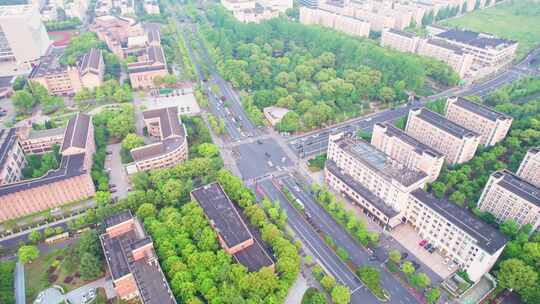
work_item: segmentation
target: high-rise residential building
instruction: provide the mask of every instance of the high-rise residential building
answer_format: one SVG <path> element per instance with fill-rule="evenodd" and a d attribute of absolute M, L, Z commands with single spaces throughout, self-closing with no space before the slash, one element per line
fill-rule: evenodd
<path fill-rule="evenodd" d="M 410 136 L 406 133 L 390 123 L 376 123 L 373 128 L 371 144 L 375 147 L 409 168 L 415 170 L 427 173 L 429 182 L 434 182 L 438 177 L 444 162 L 444 155 Z"/>
<path fill-rule="evenodd" d="M 446 63 L 462 78 L 466 77 L 473 64 L 473 56 L 464 52 L 460 47 L 451 44 L 441 39 L 433 39 L 424 39 L 419 42 L 417 53 L 421 55 L 434 58 L 442 61 Z"/>
<path fill-rule="evenodd" d="M 483 275 L 489 271 L 503 251 L 509 239 L 498 230 L 494 228 L 465 209 L 444 199 L 438 199 L 421 189 L 417 189 L 410 194 L 408 204 L 404 213 L 407 223 L 411 224 L 420 236 L 438 249 L 442 255 L 448 257 L 462 269 L 466 272 L 471 280 L 477 282 Z"/>
<path fill-rule="evenodd" d="M 540 147 L 539 147 L 529 149 L 521 163 L 517 173 L 520 177 L 532 184 L 540 188 Z"/>
<path fill-rule="evenodd" d="M 133 217 L 130 211 L 125 211 L 111 216 L 104 220 L 105 232 L 100 235 L 100 241 L 111 278 L 114 289 L 121 300 L 128 301 L 137 298 L 137 302 L 144 304 L 173 304 L 177 303 L 159 263 L 158 257 L 155 252 L 152 239 L 146 233 L 143 226 L 137 218 Z"/>
<path fill-rule="evenodd" d="M 155 169 L 170 167 L 184 161 L 188 158 L 188 145 L 185 128 L 180 120 L 177 107 L 170 107 L 143 111 L 143 118 L 150 136 L 156 137 L 160 141 L 130 150 L 134 161 L 137 171 L 145 171 Z"/>
<path fill-rule="evenodd" d="M 494 215 L 498 222 L 502 222 L 511 219 L 520 225 L 531 224 L 533 227 L 533 231 L 539 227 L 540 223 L 540 188 L 530 183 L 507 170 L 504 170 L 493 173 L 490 177 L 484 189 L 478 204 L 478 208 L 482 211 L 486 211 Z"/>
<path fill-rule="evenodd" d="M 319 8 L 320 9 L 313 9 L 306 7 L 300 7 L 300 23 L 308 25 L 319 25 L 325 27 L 334 29 L 348 34 L 353 36 L 364 37 L 368 37 L 370 30 L 370 23 L 354 17 L 341 15 L 336 13 Z"/>
<path fill-rule="evenodd" d="M 481 104 L 473 102 L 465 98 L 454 96 L 447 99 L 446 108 L 446 118 L 458 124 L 479 134 L 480 134 L 480 144 L 487 146 L 492 146 L 501 141 L 505 138 L 509 130 L 513 120 L 511 116 L 501 113 Z"/>
<path fill-rule="evenodd" d="M 7 67 L 8 63 L 26 70 L 30 70 L 31 64 L 35 62 L 45 55 L 51 44 L 45 28 L 42 22 L 37 6 L 33 5 L 10 5 L 8 6 L 0 6 L 0 67 Z M 5 70 L 0 72 L 4 74 L 12 72 L 16 73 L 16 71 Z"/>
<path fill-rule="evenodd" d="M 441 153 L 445 155 L 446 162 L 451 165 L 459 164 L 468 161 L 474 156 L 480 141 L 480 134 L 465 128 L 426 108 L 416 108 L 409 111 L 406 129 L 406 133 L 421 142 L 431 147 Z"/>
<path fill-rule="evenodd" d="M 426 183 L 429 177 L 425 173 L 407 168 L 407 167 L 364 141 L 342 133 L 330 135 L 327 156 L 328 160 L 325 170 L 325 178 L 330 187 L 345 194 L 349 197 L 366 212 L 374 216 L 385 228 L 392 228 L 401 223 L 400 213 L 406 206 L 409 193 L 415 189 L 422 188 Z"/>

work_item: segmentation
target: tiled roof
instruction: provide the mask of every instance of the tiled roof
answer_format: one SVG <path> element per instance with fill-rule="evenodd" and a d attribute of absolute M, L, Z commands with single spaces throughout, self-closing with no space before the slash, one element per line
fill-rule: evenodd
<path fill-rule="evenodd" d="M 75 117 L 69 120 L 65 133 L 63 143 L 61 148 L 61 152 L 62 152 L 72 147 L 80 148 L 82 149 L 86 148 L 87 137 L 91 121 L 91 116 L 78 112 Z"/>

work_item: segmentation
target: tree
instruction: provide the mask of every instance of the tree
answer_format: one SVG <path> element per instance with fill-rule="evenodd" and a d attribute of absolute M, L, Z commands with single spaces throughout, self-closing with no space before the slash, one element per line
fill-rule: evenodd
<path fill-rule="evenodd" d="M 321 286 L 326 290 L 329 291 L 331 291 L 334 286 L 336 285 L 336 281 L 334 277 L 330 275 L 325 275 L 320 281 Z"/>
<path fill-rule="evenodd" d="M 527 265 L 520 259 L 512 258 L 501 262 L 499 272 L 498 270 L 497 277 L 500 285 L 505 288 L 519 292 L 535 286 L 538 278 L 538 275 L 532 267 Z"/>
<path fill-rule="evenodd" d="M 30 245 L 24 245 L 26 246 L 21 246 L 18 251 L 19 261 L 24 264 L 28 263 L 32 263 L 31 262 L 39 257 L 39 250 L 36 246 Z"/>
<path fill-rule="evenodd" d="M 411 284 L 416 287 L 422 288 L 426 288 L 431 282 L 430 278 L 424 273 L 420 273 L 413 275 L 411 279 Z"/>
<path fill-rule="evenodd" d="M 28 236 L 29 241 L 35 244 L 41 241 L 43 237 L 41 233 L 37 230 L 33 230 Z"/>
<path fill-rule="evenodd" d="M 378 270 L 373 267 L 367 266 L 362 266 L 357 269 L 357 273 L 360 278 L 366 285 L 370 290 L 376 290 L 380 288 L 380 274 Z"/>
<path fill-rule="evenodd" d="M 346 304 L 350 303 L 351 296 L 350 289 L 347 287 L 343 285 L 336 285 L 332 290 L 331 295 L 333 303 L 338 304 Z"/>
<path fill-rule="evenodd" d="M 440 290 L 437 288 L 431 288 L 426 294 L 426 299 L 429 304 L 435 303 L 440 297 Z"/>
<path fill-rule="evenodd" d="M 154 217 L 157 215 L 157 211 L 155 206 L 153 204 L 147 203 L 143 203 L 138 209 L 136 215 L 137 213 L 137 217 L 143 221 L 147 218 Z"/>
<path fill-rule="evenodd" d="M 92 255 L 97 257 L 101 256 L 101 249 L 99 243 L 99 239 L 95 230 L 91 229 L 86 231 L 82 233 L 77 245 L 77 253 L 81 258 L 84 253 L 88 253 Z"/>
<path fill-rule="evenodd" d="M 219 148 L 215 144 L 209 143 L 203 143 L 198 146 L 197 151 L 200 155 L 206 158 L 209 158 L 214 157 L 219 155 Z"/>
<path fill-rule="evenodd" d="M 395 99 L 396 97 L 396 95 L 394 89 L 390 87 L 384 87 L 380 89 L 379 95 L 382 101 L 387 102 L 389 102 Z"/>
<path fill-rule="evenodd" d="M 95 200 L 98 206 L 104 206 L 110 203 L 111 201 L 111 193 L 108 191 L 96 191 L 95 196 Z"/>
<path fill-rule="evenodd" d="M 450 195 L 449 200 L 461 206 L 463 206 L 464 203 L 466 198 L 465 194 L 459 191 L 456 191 Z"/>
<path fill-rule="evenodd" d="M 33 107 L 35 103 L 34 99 L 31 94 L 24 90 L 20 91 L 16 91 L 11 98 L 14 106 L 15 107 L 17 112 L 21 113 L 25 113 L 30 111 Z"/>
<path fill-rule="evenodd" d="M 144 138 L 133 133 L 128 133 L 122 141 L 122 148 L 126 150 L 126 151 L 130 151 L 135 148 L 139 147 L 144 146 Z"/>
<path fill-rule="evenodd" d="M 446 192 L 447 188 L 447 186 L 443 183 L 438 181 L 431 184 L 431 188 L 435 195 L 435 196 L 439 198 L 443 198 Z"/>
<path fill-rule="evenodd" d="M 276 125 L 276 129 L 280 132 L 294 132 L 300 129 L 300 116 L 296 113 L 292 111 L 290 111 L 284 115 L 280 122 Z"/>
<path fill-rule="evenodd" d="M 414 273 L 415 271 L 415 269 L 412 263 L 413 262 L 407 261 L 402 264 L 401 269 L 404 274 L 408 276 Z"/>
<path fill-rule="evenodd" d="M 84 280 L 88 280 L 96 278 L 101 275 L 101 263 L 99 259 L 94 255 L 90 253 L 86 252 L 81 257 L 79 271 L 80 269 L 81 278 Z"/>
<path fill-rule="evenodd" d="M 500 225 L 500 231 L 505 234 L 512 237 L 517 235 L 517 234 L 519 230 L 519 225 L 516 221 L 512 219 L 508 219 Z"/>
<path fill-rule="evenodd" d="M 401 260 L 401 255 L 399 251 L 394 249 L 389 252 L 389 260 L 398 265 Z"/>

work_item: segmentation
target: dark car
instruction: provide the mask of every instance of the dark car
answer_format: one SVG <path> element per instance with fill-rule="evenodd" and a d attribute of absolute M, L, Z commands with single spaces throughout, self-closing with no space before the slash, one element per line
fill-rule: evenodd
<path fill-rule="evenodd" d="M 417 270 L 422 266 L 420 264 L 414 261 L 411 261 L 412 264 L 416 271 Z"/>
<path fill-rule="evenodd" d="M 424 248 L 424 249 L 428 250 L 433 247 L 432 244 L 429 243 L 425 245 Z"/>
<path fill-rule="evenodd" d="M 428 250 L 429 253 L 434 253 L 435 252 L 437 248 L 434 246 L 429 249 Z"/>
<path fill-rule="evenodd" d="M 408 257 L 408 253 L 406 252 L 402 252 L 401 255 L 401 260 L 403 260 L 407 258 Z"/>

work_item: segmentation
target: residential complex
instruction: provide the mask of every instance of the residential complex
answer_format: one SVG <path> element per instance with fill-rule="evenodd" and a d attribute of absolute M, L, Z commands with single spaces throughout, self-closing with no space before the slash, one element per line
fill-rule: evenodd
<path fill-rule="evenodd" d="M 31 64 L 37 62 L 41 57 L 45 55 L 51 44 L 45 28 L 41 21 L 39 12 L 37 6 L 33 5 L 11 5 L 7 6 L 0 6 L 0 75 L 7 75 L 20 74 L 21 70 L 27 73 L 31 69 Z"/>
<path fill-rule="evenodd" d="M 129 63 L 127 64 L 127 68 L 131 83 L 132 88 L 142 88 L 144 89 L 156 87 L 153 80 L 157 77 L 163 77 L 168 74 L 167 65 L 164 52 L 160 44 L 161 41 L 159 31 L 152 29 L 147 31 L 146 39 L 143 42 L 144 48 L 139 53 L 137 57 L 137 62 Z"/>
<path fill-rule="evenodd" d="M 284 13 L 288 9 L 293 7 L 293 0 L 221 0 L 221 4 L 228 10 L 232 12 L 233 16 L 238 20 L 245 23 L 251 22 L 258 23 L 262 21 L 277 17 L 280 13 Z"/>
<path fill-rule="evenodd" d="M 327 156 L 328 160 L 325 170 L 325 178 L 330 187 L 347 195 L 366 212 L 375 217 L 383 227 L 392 228 L 401 223 L 400 213 L 405 208 L 410 192 L 425 185 L 428 179 L 427 174 L 409 168 L 364 141 L 341 133 L 330 135 Z"/>
<path fill-rule="evenodd" d="M 75 117 L 71 118 L 66 126 L 60 150 L 61 158 L 59 168 L 48 172 L 42 177 L 24 180 L 18 180 L 22 177 L 19 169 L 24 166 L 24 154 L 19 140 L 15 135 L 14 129 L 2 131 L 8 133 L 0 148 L 1 163 L 0 172 L 6 170 L 12 174 L 2 181 L 7 183 L 0 185 L 0 222 L 21 217 L 34 213 L 58 207 L 68 203 L 79 201 L 92 197 L 95 193 L 95 188 L 90 173 L 93 155 L 95 151 L 94 135 L 91 117 L 84 114 L 78 113 Z M 50 138 L 49 134 L 43 135 Z"/>
<path fill-rule="evenodd" d="M 511 116 L 501 113 L 481 104 L 473 102 L 465 98 L 455 96 L 447 98 L 446 107 L 446 118 L 458 124 L 479 134 L 480 134 L 480 144 L 487 146 L 492 146 L 503 140 L 506 136 L 509 130 L 513 120 Z"/>
<path fill-rule="evenodd" d="M 269 267 L 274 268 L 274 262 L 264 248 L 260 239 L 251 232 L 239 210 L 235 204 L 231 201 L 218 183 L 212 183 L 196 189 L 191 192 L 192 199 L 196 200 L 202 208 L 212 227 L 216 232 L 219 242 L 224 250 L 233 256 L 238 262 L 246 267 L 250 272 L 257 271 L 264 267 Z"/>
<path fill-rule="evenodd" d="M 131 154 L 134 160 L 136 171 L 145 171 L 155 169 L 170 167 L 184 161 L 188 158 L 188 146 L 185 129 L 180 120 L 177 107 L 165 108 L 143 111 L 143 118 L 149 135 L 158 139 L 160 141 L 131 150 Z"/>
<path fill-rule="evenodd" d="M 480 142 L 480 134 L 465 128 L 426 108 L 416 108 L 409 111 L 406 129 L 406 133 L 426 145 L 445 155 L 446 162 L 451 165 L 463 163 L 471 159 L 474 155 Z"/>
<path fill-rule="evenodd" d="M 503 170 L 493 173 L 490 177 L 484 189 L 481 197 L 478 203 L 478 208 L 482 211 L 486 211 L 494 215 L 498 222 L 503 222 L 509 219 L 515 220 L 520 225 L 531 224 L 533 227 L 533 232 L 540 224 L 540 188 L 532 184 L 507 170 Z"/>
<path fill-rule="evenodd" d="M 139 220 L 131 215 L 130 211 L 125 211 L 104 219 L 105 231 L 100 237 L 101 244 L 113 285 L 119 299 L 126 301 L 137 298 L 142 304 L 176 304 L 175 298 L 162 271 L 150 237 L 146 235 L 145 231 Z"/>
<path fill-rule="evenodd" d="M 401 31 L 391 28 L 387 28 L 382 31 L 381 40 L 381 45 L 390 47 L 404 52 L 417 53 L 421 55 L 437 59 L 446 63 L 462 78 L 475 79 L 486 75 L 502 67 L 510 62 L 514 59 L 518 44 L 517 42 L 495 37 L 491 35 L 456 29 L 447 29 L 436 26 L 429 27 L 431 33 L 425 38 L 420 37 L 415 34 Z"/>
<path fill-rule="evenodd" d="M 45 87 L 51 94 L 58 95 L 72 95 L 84 88 L 93 89 L 99 86 L 103 83 L 103 79 L 105 71 L 105 66 L 103 58 L 102 51 L 97 49 L 92 49 L 81 57 L 76 64 L 76 66 L 71 66 L 60 64 L 60 58 L 64 52 L 64 48 L 60 48 L 52 47 L 47 54 L 42 59 L 39 64 L 35 65 L 27 78 L 31 81 L 39 83 Z"/>
<path fill-rule="evenodd" d="M 537 148 L 532 148 L 528 150 L 518 169 L 517 174 L 519 176 L 530 183 L 540 188 L 540 147 L 535 147 Z"/>
<path fill-rule="evenodd" d="M 448 257 L 462 269 L 467 272 L 470 279 L 476 282 L 486 273 L 490 270 L 502 252 L 509 239 L 499 231 L 483 221 L 467 210 L 455 204 L 443 199 L 438 199 L 421 189 L 417 189 L 411 193 L 405 213 L 406 222 L 413 226 L 421 238 L 426 240 L 440 250 L 441 254 Z"/>
<path fill-rule="evenodd" d="M 121 59 L 125 59 L 130 55 L 137 55 L 146 45 L 145 32 L 141 24 L 130 18 L 107 15 L 96 17 L 93 24 L 91 24 L 90 29 L 91 31 L 95 32 L 99 39 L 105 43 L 110 51 Z"/>
<path fill-rule="evenodd" d="M 353 36 L 368 37 L 370 30 L 370 23 L 353 17 L 339 15 L 330 11 L 319 9 L 314 9 L 306 7 L 300 7 L 300 23 L 308 25 L 318 25 L 340 31 Z"/>
<path fill-rule="evenodd" d="M 373 128 L 371 144 L 375 147 L 409 168 L 414 170 L 423 172 L 428 175 L 428 182 L 434 182 L 438 177 L 444 163 L 444 155 L 437 151 L 422 143 L 396 127 L 390 123 L 376 123 Z"/>

